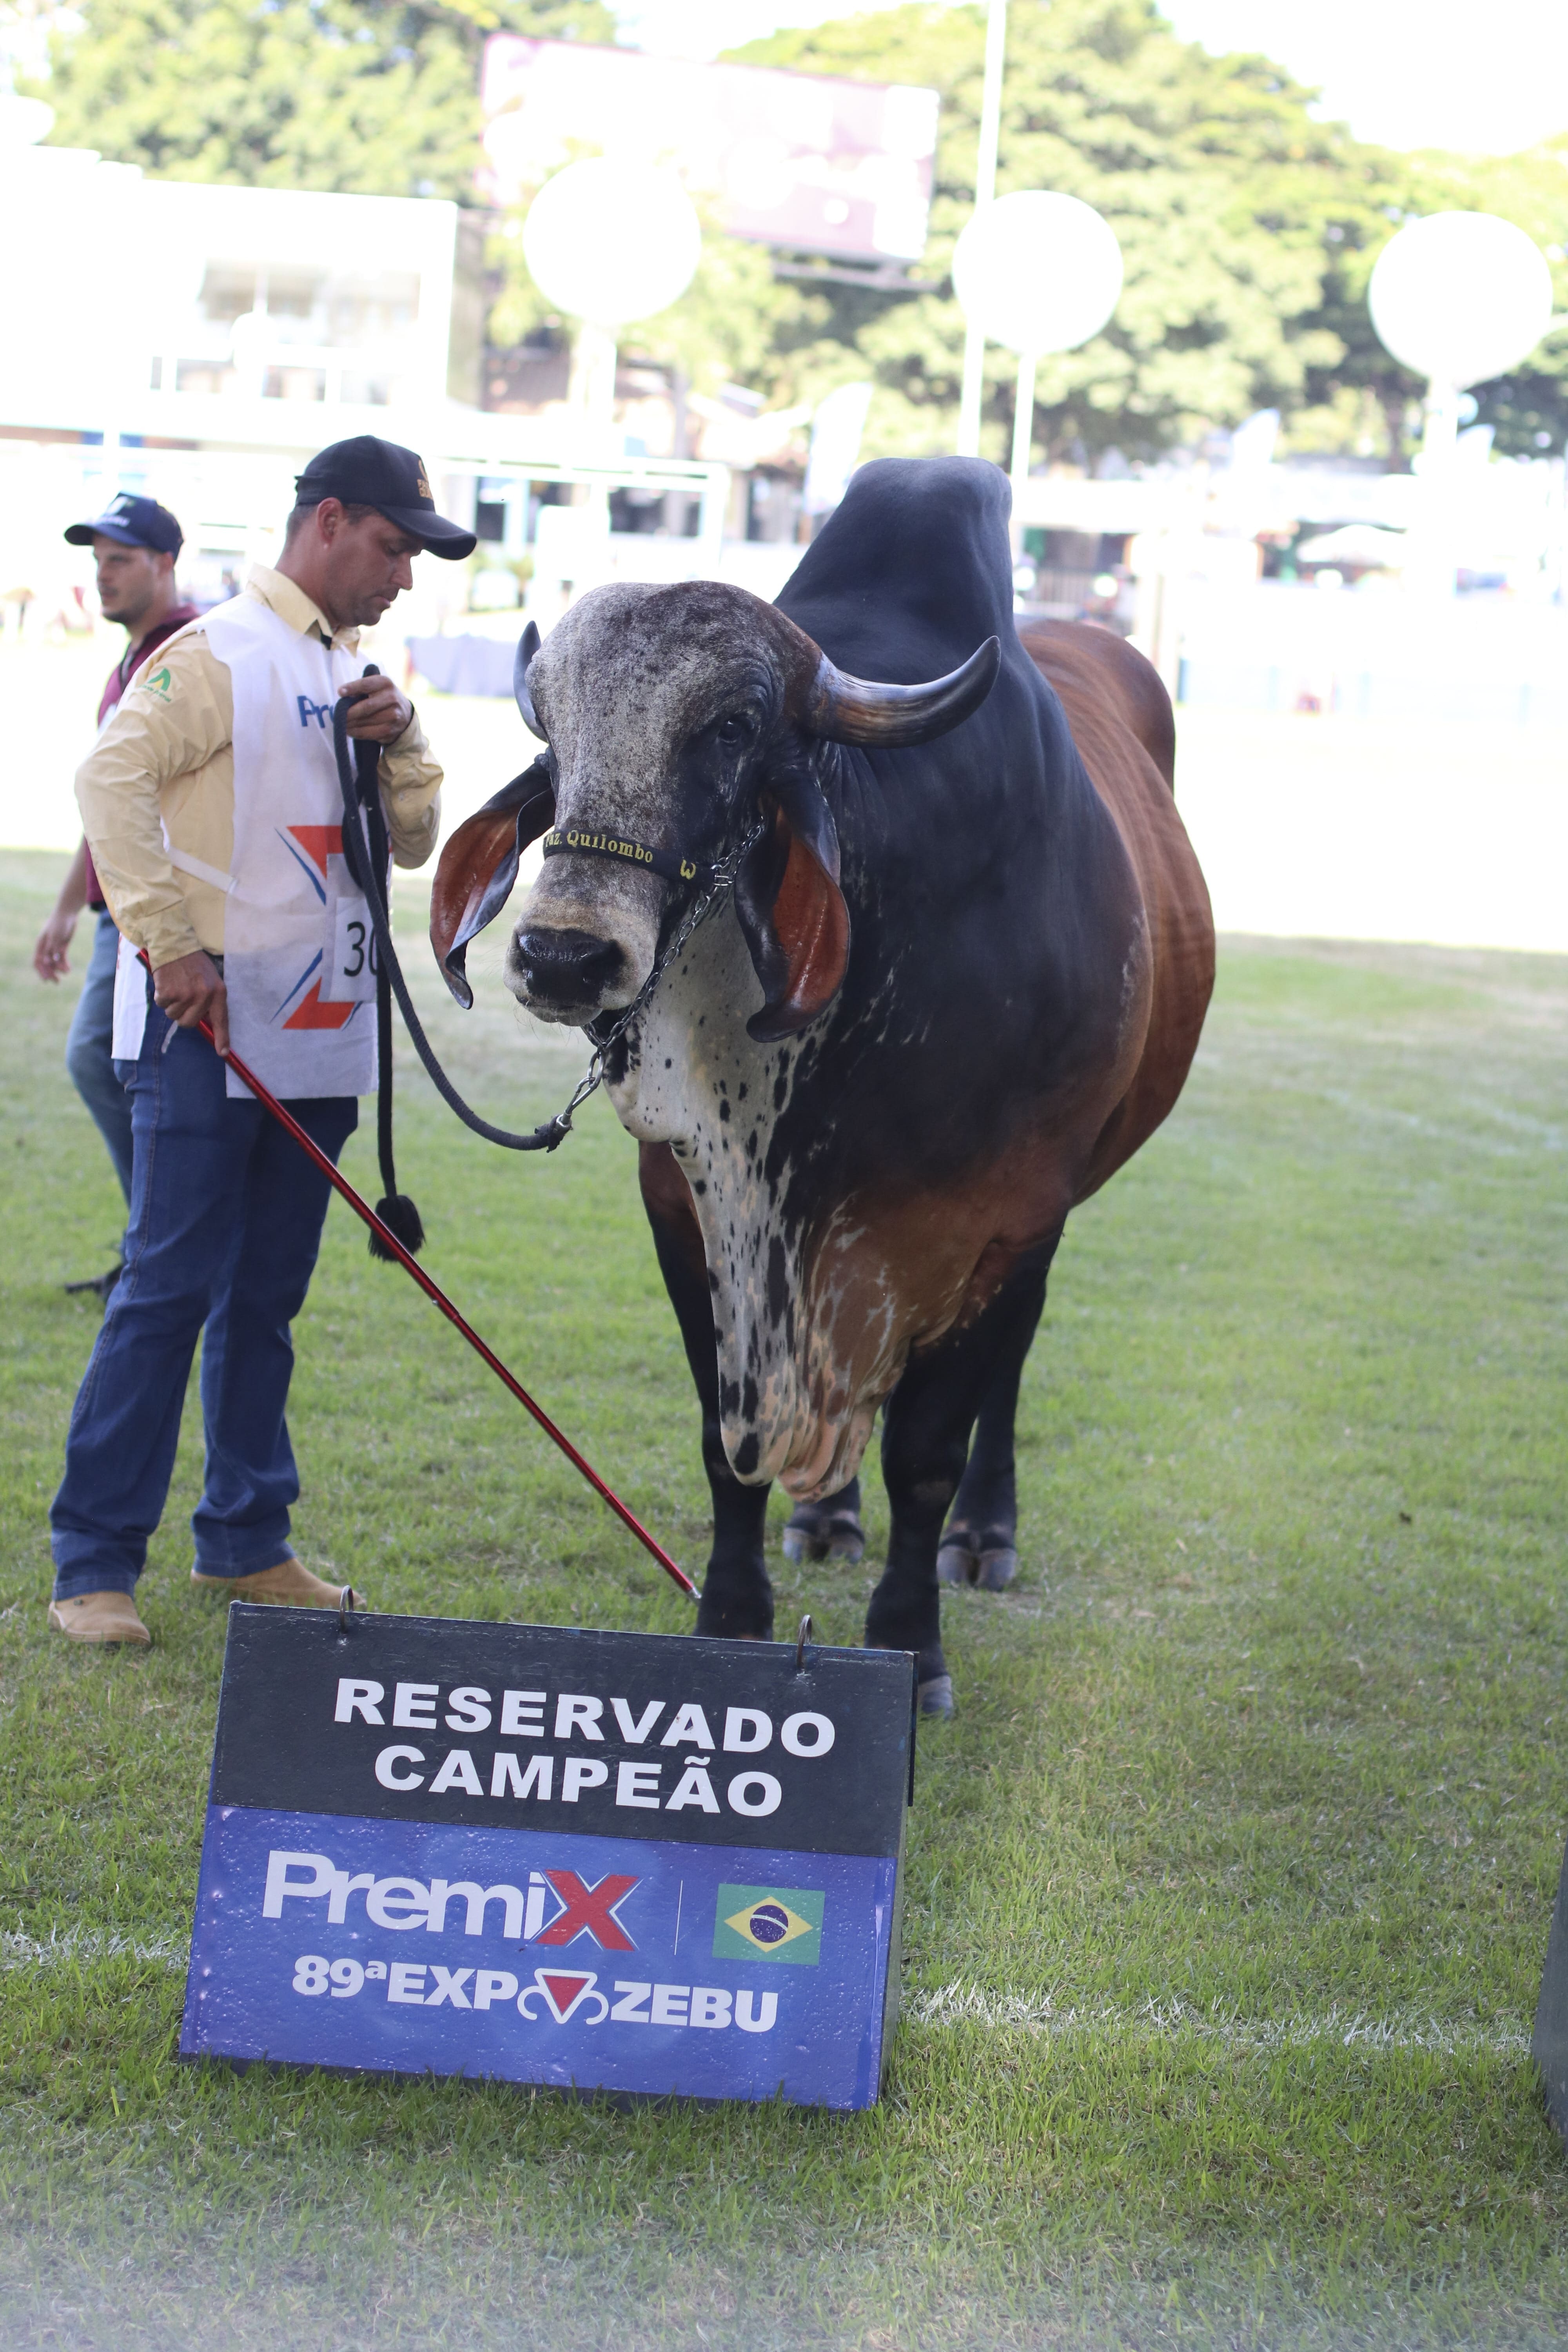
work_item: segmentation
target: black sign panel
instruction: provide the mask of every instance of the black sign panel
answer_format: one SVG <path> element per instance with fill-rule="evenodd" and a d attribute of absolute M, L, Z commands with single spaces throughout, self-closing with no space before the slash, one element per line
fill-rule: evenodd
<path fill-rule="evenodd" d="M 535 1827 L 547 1819 L 580 1833 L 888 1855 L 898 1853 L 912 1735 L 911 1666 L 908 1654 L 807 1646 L 797 1669 L 795 1645 L 360 1614 L 240 1606 L 231 1611 L 212 1790 L 213 1802 L 392 1820 L 444 1821 L 473 1827 Z"/>

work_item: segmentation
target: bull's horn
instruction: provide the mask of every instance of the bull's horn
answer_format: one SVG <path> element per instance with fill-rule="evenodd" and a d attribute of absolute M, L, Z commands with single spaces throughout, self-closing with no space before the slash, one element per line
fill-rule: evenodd
<path fill-rule="evenodd" d="M 525 727 L 542 741 L 546 740 L 543 730 L 538 719 L 528 684 L 528 671 L 532 659 L 540 649 L 541 638 L 537 625 L 531 619 L 521 635 L 514 658 L 513 681 L 514 697 Z"/>
<path fill-rule="evenodd" d="M 882 749 L 920 744 L 943 735 L 971 715 L 987 697 L 999 671 L 1001 648 L 998 638 L 993 635 L 957 669 L 935 680 L 911 686 L 866 681 L 841 672 L 825 655 L 821 656 L 807 697 L 805 723 L 808 732 L 832 740 Z"/>

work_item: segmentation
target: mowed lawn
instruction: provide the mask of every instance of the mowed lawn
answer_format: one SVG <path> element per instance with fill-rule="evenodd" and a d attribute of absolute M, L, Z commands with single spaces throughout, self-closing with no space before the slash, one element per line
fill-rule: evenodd
<path fill-rule="evenodd" d="M 1544 2116 L 1527 2048 L 1568 1811 L 1563 1397 L 1568 1390 L 1568 963 L 1435 950 L 1228 942 L 1200 1065 L 1168 1129 L 1068 1230 L 1021 1409 L 1022 1573 L 1014 1593 L 947 1602 L 959 1718 L 922 1737 L 910 1845 L 905 2009 L 882 2105 L 867 2116 L 591 2105 L 500 2086 L 188 2071 L 174 2057 L 224 1625 L 186 1582 L 200 1444 L 194 1402 L 171 1507 L 142 1589 L 153 1653 L 81 1655 L 45 1632 L 46 1509 L 98 1311 L 60 1286 L 105 1265 L 117 1206 L 102 1153 L 58 1066 L 68 1004 L 26 968 L 61 860 L 3 861 L 5 1546 L 0 1571 L 4 2116 L 0 2117 L 0 2343 L 14 2346 L 829 2347 L 1559 2344 L 1568 2325 L 1568 2164 Z M 300 1549 L 392 1610 L 678 1631 L 689 1612 L 444 1325 L 336 1206 L 299 1341 L 293 1424 L 305 1475 Z M 431 1227 L 430 1266 L 653 1527 L 697 1568 L 707 1539 L 692 1399 L 636 1195 L 633 1149 L 600 1102 L 558 1155 L 520 1162 L 468 1137 L 417 1079 L 407 1085 L 400 1171 Z M 435 1025 L 492 1115 L 535 1119 L 565 1097 L 578 1047 L 523 1034 L 500 994 L 493 942 L 478 961 L 480 1010 Z M 872 1572 L 790 1570 L 774 1549 L 782 1628 L 809 1606 L 824 1638 L 855 1640 Z M 366 1135 L 349 1165 L 374 1182 Z"/>

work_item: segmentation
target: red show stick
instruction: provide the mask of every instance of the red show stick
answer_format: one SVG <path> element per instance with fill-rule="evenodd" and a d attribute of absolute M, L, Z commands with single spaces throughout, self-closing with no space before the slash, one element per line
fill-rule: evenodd
<path fill-rule="evenodd" d="M 395 1259 L 690 1601 L 699 1598 L 695 1585 L 526 1391 L 439 1287 L 289 1111 L 232 1049 L 223 1058 L 259 1102 L 304 1150 L 346 1203 L 378 1237 L 389 1256 Z M 198 1025 L 203 1035 L 216 1047 L 214 1031 L 205 1019 Z M 150 972 L 152 968 L 144 951 L 139 951 L 139 960 Z"/>

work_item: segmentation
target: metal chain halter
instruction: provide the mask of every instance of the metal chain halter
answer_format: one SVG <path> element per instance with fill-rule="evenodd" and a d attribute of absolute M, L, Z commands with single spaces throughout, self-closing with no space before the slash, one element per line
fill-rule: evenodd
<path fill-rule="evenodd" d="M 742 862 L 766 829 L 767 819 L 761 814 L 732 853 L 711 868 L 711 878 L 705 889 L 695 898 L 655 962 L 639 992 L 602 1038 L 596 1039 L 588 1069 L 563 1111 L 552 1123 L 563 1136 L 571 1130 L 574 1112 L 603 1084 L 606 1057 L 647 1005 L 661 978 L 721 898 L 731 887 Z"/>

